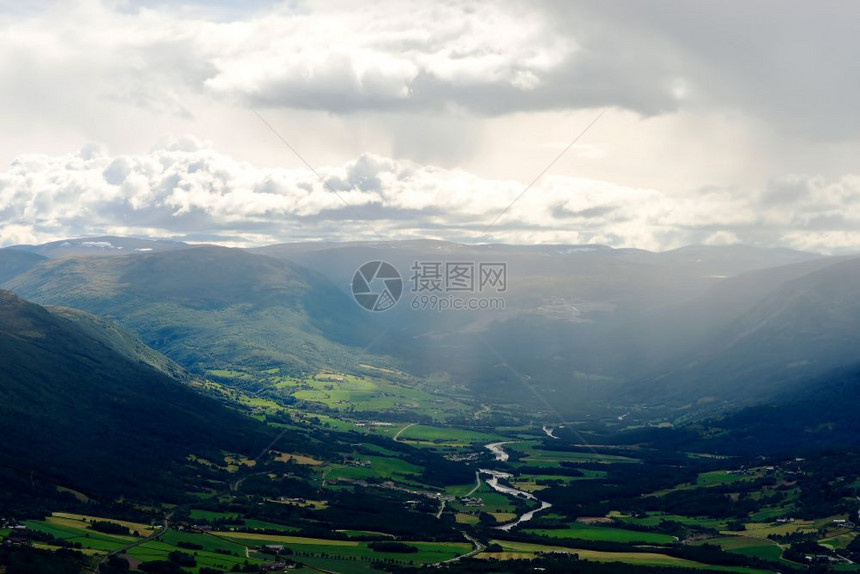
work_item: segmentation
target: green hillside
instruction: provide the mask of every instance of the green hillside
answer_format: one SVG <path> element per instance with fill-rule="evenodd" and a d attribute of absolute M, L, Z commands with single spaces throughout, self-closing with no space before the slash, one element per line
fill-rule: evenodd
<path fill-rule="evenodd" d="M 77 323 L 21 299 L 8 292 L 0 291 L 0 356 L 4 357 L 0 380 L 0 460 L 1 466 L 35 473 L 65 485 L 111 497 L 121 495 L 170 497 L 181 490 L 183 483 L 178 465 L 189 453 L 219 453 L 219 449 L 247 453 L 267 443 L 268 436 L 263 426 L 128 356 L 136 351 L 117 352 L 126 343 L 108 331 L 93 337 L 96 322 L 83 328 Z"/>
<path fill-rule="evenodd" d="M 346 366 L 359 362 L 361 347 L 373 339 L 367 316 L 347 296 L 319 274 L 289 262 L 227 248 L 206 246 L 189 249 L 131 256 L 71 258 L 46 261 L 3 286 L 37 303 L 82 309 L 124 325 L 150 346 L 187 368 L 199 372 L 217 368 L 278 366 L 294 372 L 321 366 Z"/>

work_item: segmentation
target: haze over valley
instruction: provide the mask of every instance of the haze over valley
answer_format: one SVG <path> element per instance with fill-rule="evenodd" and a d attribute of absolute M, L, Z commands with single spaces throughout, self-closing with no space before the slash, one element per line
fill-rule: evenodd
<path fill-rule="evenodd" d="M 203 574 L 283 572 L 335 574 L 699 574 L 788 574 L 860 571 L 860 153 L 858 5 L 845 2 L 525 1 L 159 0 L 0 1 L 0 418 L 0 574 Z"/>

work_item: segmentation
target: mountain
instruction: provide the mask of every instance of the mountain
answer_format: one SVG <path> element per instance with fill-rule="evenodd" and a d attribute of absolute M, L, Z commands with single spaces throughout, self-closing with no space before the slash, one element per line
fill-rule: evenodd
<path fill-rule="evenodd" d="M 0 283 L 16 276 L 34 267 L 46 259 L 43 255 L 8 248 L 0 249 Z"/>
<path fill-rule="evenodd" d="M 651 262 L 674 269 L 684 269 L 715 278 L 732 277 L 746 272 L 790 265 L 820 259 L 819 254 L 782 248 L 760 248 L 742 244 L 721 246 L 693 245 L 655 254 L 645 253 L 651 255 Z"/>
<path fill-rule="evenodd" d="M 139 343 L 126 347 L 133 338 L 114 329 L 99 332 L 100 321 L 69 320 L 70 311 L 56 313 L 0 290 L 0 355 L 3 359 L 0 381 L 0 466 L 49 477 L 52 481 L 109 498 L 132 494 L 138 500 L 147 496 L 174 497 L 183 493 L 182 466 L 188 454 L 219 456 L 219 452 L 252 452 L 271 439 L 260 424 L 131 357 L 140 354 Z"/>
<path fill-rule="evenodd" d="M 805 316 L 786 308 L 808 298 L 790 295 L 787 286 L 851 260 L 788 250 L 733 246 L 694 246 L 661 253 L 587 245 L 464 245 L 438 241 L 283 244 L 246 250 L 201 246 L 158 252 L 136 252 L 114 257 L 68 257 L 30 262 L 1 285 L 39 303 L 79 308 L 124 325 L 150 346 L 196 374 L 277 368 L 284 374 L 330 367 L 348 371 L 360 363 L 385 365 L 467 387 L 471 394 L 562 413 L 625 403 L 671 408 L 698 403 L 703 411 L 765 399 L 782 390 L 786 381 L 820 373 L 852 360 L 850 327 L 839 330 L 837 320 L 824 312 L 829 297 L 849 297 L 827 289 L 826 281 L 807 285 L 810 296 L 819 296 L 818 311 L 808 310 L 819 334 L 797 323 Z M 458 299 L 496 299 L 500 307 L 482 311 L 420 309 L 423 294 L 415 291 L 415 263 L 505 264 L 507 288 L 455 294 Z M 367 313 L 352 300 L 351 287 L 356 270 L 365 262 L 388 261 L 399 271 L 404 287 L 400 302 L 384 313 Z"/>
<path fill-rule="evenodd" d="M 740 277 L 722 286 L 697 303 L 699 308 L 710 307 L 714 317 L 707 320 L 704 314 L 692 312 L 688 306 L 677 309 L 678 318 L 690 324 L 711 324 L 707 332 L 700 331 L 683 350 L 684 356 L 664 366 L 661 373 L 638 380 L 639 395 L 685 401 L 729 397 L 736 401 L 756 401 L 789 390 L 807 380 L 836 368 L 860 362 L 860 302 L 855 295 L 860 291 L 860 258 L 847 257 L 801 264 Z"/>
<path fill-rule="evenodd" d="M 194 378 L 189 372 L 179 365 L 146 345 L 139 339 L 127 330 L 120 328 L 117 324 L 80 310 L 63 307 L 52 307 L 47 308 L 55 316 L 69 320 L 84 333 L 119 355 L 131 361 L 151 368 L 178 381 L 189 382 Z"/>
<path fill-rule="evenodd" d="M 290 262 L 222 247 L 204 246 L 154 253 L 141 253 L 112 257 L 79 257 L 48 260 L 7 282 L 3 286 L 37 303 L 81 309 L 124 325 L 152 347 L 188 369 L 199 371 L 245 367 L 282 367 L 299 370 L 326 365 L 350 364 L 350 345 L 360 344 L 368 335 L 364 312 L 347 296 L 319 274 Z"/>
<path fill-rule="evenodd" d="M 819 376 L 803 379 L 799 385 L 762 404 L 749 407 L 728 415 L 715 423 L 725 430 L 725 450 L 745 454 L 764 452 L 797 452 L 797 450 L 828 449 L 855 447 L 860 443 L 860 419 L 857 415 L 856 406 L 860 400 L 860 363 L 833 370 Z"/>
<path fill-rule="evenodd" d="M 707 339 L 788 279 L 831 264 L 836 260 L 815 254 L 783 249 L 763 249 L 747 246 L 694 246 L 661 253 L 594 245 L 462 245 L 445 242 L 420 240 L 395 242 L 283 244 L 257 248 L 253 252 L 291 260 L 322 273 L 343 289 L 348 291 L 355 270 L 366 261 L 381 260 L 392 263 L 401 273 L 407 288 L 399 305 L 378 317 L 386 332 L 374 343 L 374 350 L 404 359 L 413 370 L 422 374 L 445 372 L 453 379 L 465 381 L 479 393 L 489 392 L 515 400 L 533 400 L 536 393 L 561 410 L 601 402 L 614 402 L 623 383 L 681 362 L 692 343 Z M 504 309 L 479 312 L 421 312 L 410 308 L 416 294 L 410 292 L 414 262 L 501 262 L 507 265 L 508 289 L 503 295 Z M 737 279 L 728 289 L 722 287 Z"/>
<path fill-rule="evenodd" d="M 109 256 L 124 255 L 130 253 L 142 253 L 170 251 L 188 248 L 188 244 L 176 241 L 110 236 L 94 237 L 61 240 L 38 245 L 18 245 L 5 248 L 10 250 L 23 251 L 40 255 L 50 258 L 57 258 L 81 256 Z"/>

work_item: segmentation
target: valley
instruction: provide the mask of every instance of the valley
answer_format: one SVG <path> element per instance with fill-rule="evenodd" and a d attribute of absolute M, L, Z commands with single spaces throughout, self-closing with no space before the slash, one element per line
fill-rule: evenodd
<path fill-rule="evenodd" d="M 845 327 L 790 330 L 774 354 L 783 358 L 804 344 L 807 355 L 779 384 L 761 379 L 748 363 L 778 360 L 718 343 L 747 325 L 750 316 L 769 329 L 786 331 L 792 305 L 819 314 L 855 309 L 841 291 L 825 290 L 828 273 L 854 274 L 854 261 L 780 252 L 747 252 L 739 269 L 727 269 L 724 254 L 709 252 L 654 254 L 630 251 L 496 248 L 519 265 L 530 291 L 511 294 L 505 313 L 486 316 L 367 315 L 338 286 L 338 276 L 381 246 L 291 247 L 295 261 L 283 259 L 283 248 L 252 251 L 170 244 L 131 255 L 88 251 L 116 240 L 100 238 L 82 255 L 69 243 L 29 250 L 1 249 L 0 349 L 4 358 L 0 458 L 0 571 L 18 572 L 239 572 L 280 571 L 349 573 L 472 572 L 797 572 L 811 569 L 860 570 L 858 424 L 853 412 L 860 379 Z M 418 257 L 427 244 L 384 245 L 392 261 Z M 577 315 L 559 315 L 554 297 L 567 288 L 577 300 Z M 431 244 L 462 257 L 486 258 L 481 248 Z M 704 387 L 689 381 L 720 368 Z M 732 305 L 722 314 L 712 311 L 729 293 Z M 748 273 L 767 276 L 750 291 Z M 808 341 L 833 339 L 842 346 L 808 345 Z M 679 330 L 670 334 L 655 328 L 662 320 Z M 717 285 L 709 275 L 731 276 Z"/>
<path fill-rule="evenodd" d="M 305 437 L 282 446 L 279 435 L 258 453 L 223 453 L 219 460 L 191 454 L 185 464 L 205 471 L 186 493 L 148 505 L 115 503 L 91 493 L 57 505 L 44 518 L 6 517 L 4 548 L 13 553 L 22 536 L 31 549 L 80 551 L 82 561 L 105 570 L 123 564 L 155 571 L 225 572 L 283 568 L 298 572 L 410 572 L 431 564 L 444 571 L 471 571 L 475 563 L 562 562 L 586 572 L 603 564 L 623 563 L 630 570 L 765 572 L 788 571 L 806 566 L 792 550 L 797 544 L 818 544 L 840 570 L 854 570 L 854 535 L 849 521 L 857 515 L 851 495 L 860 485 L 860 465 L 834 465 L 824 459 L 750 458 L 667 451 L 652 443 L 627 444 L 619 421 L 568 421 L 552 425 L 556 439 L 545 433 L 546 423 L 497 406 L 477 404 L 425 382 L 385 380 L 376 368 L 362 375 L 325 371 L 302 377 L 284 377 L 272 372 L 214 373 L 222 382 L 206 380 L 204 393 L 240 406 L 275 431 Z M 853 486 L 818 501 L 817 485 L 834 479 Z M 226 379 L 247 381 L 247 390 L 223 384 Z M 256 383 L 275 380 L 264 392 L 254 391 Z"/>

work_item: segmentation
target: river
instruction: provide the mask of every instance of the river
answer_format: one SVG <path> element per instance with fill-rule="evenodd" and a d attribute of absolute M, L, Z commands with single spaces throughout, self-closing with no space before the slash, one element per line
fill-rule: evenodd
<path fill-rule="evenodd" d="M 527 492 L 499 483 L 499 479 L 508 479 L 514 477 L 511 474 L 500 471 L 484 469 L 479 469 L 479 472 L 490 476 L 486 481 L 491 488 L 500 493 L 517 498 L 532 500 L 539 503 L 540 507 L 526 512 L 521 515 L 514 521 L 502 525 L 494 528 L 505 531 L 509 531 L 519 524 L 526 522 L 532 519 L 536 513 L 546 510 L 552 506 L 550 503 L 541 500 L 531 493 Z M 508 441 L 488 444 L 484 446 L 493 453 L 497 461 L 505 462 L 509 459 L 508 453 L 504 451 L 503 446 L 517 441 Z"/>
<path fill-rule="evenodd" d="M 518 441 L 504 441 L 502 442 L 498 442 L 485 445 L 485 448 L 491 451 L 494 455 L 496 460 L 499 461 L 504 462 L 509 460 L 509 456 L 507 452 L 501 447 L 505 446 L 503 445 L 512 444 Z"/>

